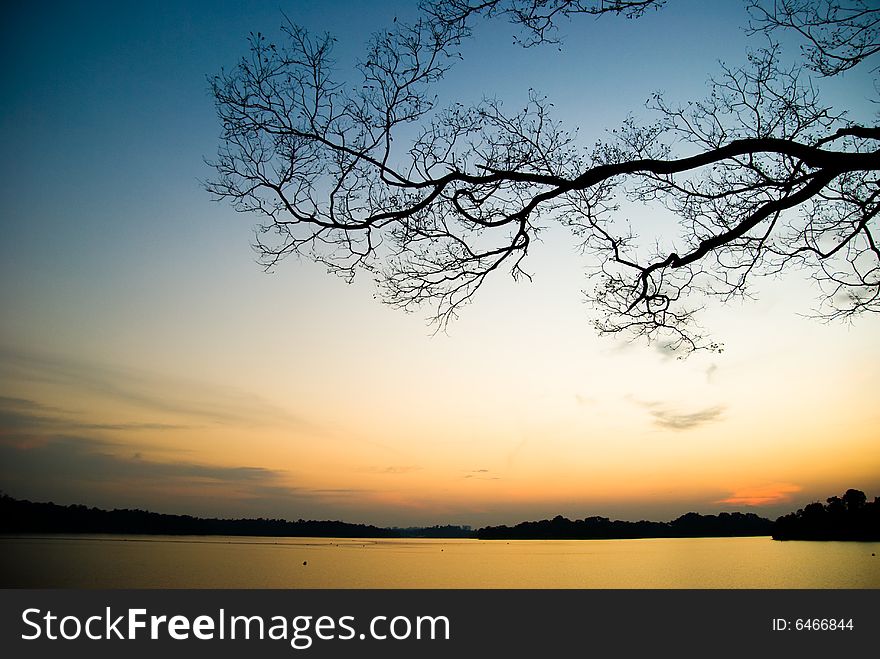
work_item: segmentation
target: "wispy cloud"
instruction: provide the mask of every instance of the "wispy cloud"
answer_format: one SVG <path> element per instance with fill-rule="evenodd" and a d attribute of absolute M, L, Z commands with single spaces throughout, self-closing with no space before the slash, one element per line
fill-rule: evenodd
<path fill-rule="evenodd" d="M 322 488 L 318 489 L 312 489 L 307 491 L 311 494 L 320 495 L 325 495 L 331 497 L 348 497 L 351 495 L 360 495 L 369 492 L 374 491 L 366 488 L 365 488 Z"/>
<path fill-rule="evenodd" d="M 793 500 L 791 495 L 802 490 L 800 486 L 789 483 L 775 483 L 737 490 L 727 497 L 719 500 L 715 503 L 723 504 L 747 506 L 764 506 L 785 503 Z"/>
<path fill-rule="evenodd" d="M 716 405 L 690 412 L 683 412 L 661 401 L 642 401 L 628 394 L 626 398 L 636 405 L 647 410 L 654 420 L 654 425 L 668 430 L 685 431 L 711 423 L 721 421 L 726 407 L 722 405 Z"/>
<path fill-rule="evenodd" d="M 23 442 L 9 436 L 0 438 L 0 488 L 13 496 L 69 503 L 87 502 L 109 508 L 134 506 L 188 513 L 226 516 L 279 514 L 290 518 L 303 517 L 340 518 L 340 511 L 356 510 L 377 493 L 374 489 L 317 487 L 296 484 L 295 476 L 286 471 L 250 465 L 216 465 L 187 460 L 168 460 L 146 459 L 126 445 L 84 436 L 55 436 L 38 443 Z"/>
<path fill-rule="evenodd" d="M 63 414 L 67 412 L 61 408 L 45 405 L 32 400 L 14 397 L 0 396 L 0 409 L 17 410 L 32 413 L 42 413 Z"/>
<path fill-rule="evenodd" d="M 664 409 L 653 410 L 650 412 L 654 419 L 654 424 L 659 427 L 677 431 L 688 430 L 714 422 L 721 420 L 725 407 L 719 405 L 688 413 L 680 413 Z"/>
<path fill-rule="evenodd" d="M 718 370 L 717 364 L 713 363 L 707 367 L 705 372 L 706 376 L 707 382 L 711 384 L 714 380 L 714 378 Z"/>
<path fill-rule="evenodd" d="M 410 474 L 417 471 L 421 471 L 424 468 L 417 465 L 388 465 L 383 467 L 375 465 L 370 467 L 363 467 L 360 471 L 370 474 L 388 474 L 393 475 L 406 474 Z"/>
<path fill-rule="evenodd" d="M 242 466 L 216 466 L 184 461 L 172 461 L 166 462 L 143 459 L 140 453 L 120 453 L 121 446 L 89 437 L 71 436 L 58 436 L 36 445 L 4 440 L 0 442 L 0 473 L 4 482 L 51 483 L 66 482 L 72 484 L 112 482 L 130 488 L 146 482 L 168 488 L 183 484 L 208 486 L 213 484 L 243 488 L 252 494 L 265 494 L 267 486 L 276 494 L 283 480 L 283 472 L 258 467 Z M 290 493 L 299 489 L 285 485 L 282 489 Z"/>
<path fill-rule="evenodd" d="M 0 347 L 0 440 L 0 488 L 12 495 L 105 506 L 146 505 L 185 512 L 242 512 L 334 516 L 334 511 L 364 507 L 368 492 L 322 489 L 299 483 L 305 475 L 257 465 L 229 465 L 212 455 L 196 458 L 190 444 L 175 442 L 173 437 L 158 435 L 194 429 L 209 432 L 212 427 L 234 426 L 244 430 L 264 426 L 315 436 L 325 434 L 322 428 L 263 399 L 235 389 L 79 360 Z"/>
<path fill-rule="evenodd" d="M 28 433 L 49 432 L 69 432 L 89 430 L 124 431 L 166 431 L 186 429 L 195 427 L 191 425 L 149 422 L 131 422 L 99 423 L 82 421 L 77 413 L 57 407 L 46 405 L 27 399 L 0 396 L 0 435 L 15 431 Z"/>
<path fill-rule="evenodd" d="M 0 347 L 0 376 L 6 383 L 40 383 L 91 394 L 149 412 L 184 418 L 188 425 L 209 423 L 260 426 L 270 424 L 283 424 L 314 432 L 318 429 L 306 418 L 282 409 L 254 395 L 232 388 L 166 377 L 134 369 L 105 365 L 61 356 Z M 79 413 L 60 410 L 37 401 L 6 396 L 5 410 L 36 413 L 58 419 L 62 414 L 68 417 Z M 161 423 L 148 426 L 137 422 L 105 424 L 91 419 L 93 429 L 136 430 L 143 429 L 162 430 L 178 425 Z"/>
<path fill-rule="evenodd" d="M 491 473 L 489 469 L 477 469 L 466 472 L 467 473 L 462 477 L 465 479 L 488 480 L 500 480 L 500 477 L 488 475 Z"/>
<path fill-rule="evenodd" d="M 391 466 L 379 467 L 371 467 L 366 470 L 372 473 L 387 474 L 395 475 L 411 473 L 422 469 L 422 467 L 414 465 L 389 465 Z"/>
<path fill-rule="evenodd" d="M 657 341 L 652 344 L 653 349 L 664 357 L 669 358 L 681 355 L 680 351 L 675 348 L 673 343 L 662 341 Z"/>
<path fill-rule="evenodd" d="M 508 453 L 506 457 L 506 464 L 509 469 L 516 463 L 518 457 L 521 452 L 525 447 L 528 442 L 528 439 L 524 438 L 517 443 Z"/>

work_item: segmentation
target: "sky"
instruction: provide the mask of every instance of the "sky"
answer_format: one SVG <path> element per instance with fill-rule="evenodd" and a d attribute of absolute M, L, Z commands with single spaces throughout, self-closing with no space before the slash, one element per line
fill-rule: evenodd
<path fill-rule="evenodd" d="M 527 259 L 533 283 L 492 279 L 446 333 L 435 334 L 420 313 L 406 314 L 381 305 L 367 276 L 348 284 L 306 260 L 289 259 L 265 274 L 251 249 L 257 219 L 211 200 L 204 188 L 221 135 L 207 79 L 245 54 L 249 31 L 277 35 L 284 14 L 314 32 L 333 32 L 343 79 L 373 31 L 415 15 L 411 2 L 241 2 L 21 3 L 7 10 L 3 24 L 0 193 L 0 489 L 17 498 L 200 515 L 335 519 L 384 525 L 493 524 L 556 516 L 671 519 L 686 512 L 748 511 L 772 517 L 854 487 L 880 496 L 879 318 L 866 316 L 851 324 L 824 324 L 808 317 L 817 293 L 802 272 L 761 281 L 755 300 L 710 306 L 701 320 L 726 351 L 677 359 L 659 347 L 595 336 L 584 297 L 586 263 L 565 231 L 549 231 Z M 741 63 L 751 42 L 740 28 L 747 20 L 740 2 L 673 1 L 637 21 L 603 18 L 564 25 L 565 47 L 523 49 L 512 44 L 513 28 L 502 22 L 483 23 L 438 91 L 451 101 L 476 102 L 486 95 L 523 103 L 531 86 L 552 98 L 562 120 L 579 128 L 587 145 L 632 114 L 641 118 L 648 94 L 659 89 L 675 100 L 702 96 L 719 62 Z M 857 113 L 871 111 L 867 78 L 829 84 L 830 97 Z M 664 227 L 650 210 L 632 216 L 647 231 Z"/>

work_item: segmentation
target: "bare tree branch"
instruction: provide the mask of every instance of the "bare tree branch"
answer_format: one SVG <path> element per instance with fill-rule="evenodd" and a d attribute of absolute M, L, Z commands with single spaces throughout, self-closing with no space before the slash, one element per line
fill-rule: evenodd
<path fill-rule="evenodd" d="M 778 30 L 791 30 L 796 32 L 807 42 L 803 49 L 812 69 L 825 76 L 833 76 L 852 68 L 880 52 L 880 8 L 865 0 L 774 0 L 770 2 L 763 0 L 753 0 L 748 4 L 753 20 L 750 28 L 752 32 L 763 32 L 769 35 Z"/>
<path fill-rule="evenodd" d="M 431 306 L 430 318 L 442 329 L 472 299 L 489 276 L 501 270 L 528 279 L 524 264 L 532 244 L 551 225 L 567 226 L 595 264 L 589 299 L 601 314 L 595 325 L 600 332 L 643 336 L 685 350 L 721 348 L 695 324 L 703 296 L 747 297 L 753 277 L 793 267 L 807 267 L 825 295 L 820 314 L 830 319 L 880 311 L 880 253 L 873 233 L 880 204 L 880 127 L 854 124 L 822 103 L 813 82 L 801 67 L 782 67 L 776 44 L 752 53 L 742 69 L 724 68 L 706 99 L 675 106 L 656 94 L 650 104 L 658 121 L 645 127 L 628 118 L 609 138 L 587 149 L 552 116 L 552 103 L 532 90 L 523 109 L 509 114 L 500 101 L 439 106 L 429 91 L 453 63 L 477 16 L 503 15 L 531 31 L 529 45 L 548 40 L 560 16 L 617 14 L 635 18 L 656 2 L 567 2 L 563 0 L 439 0 L 425 6 L 426 19 L 375 36 L 360 67 L 361 84 L 350 88 L 334 81 L 331 37 L 314 37 L 288 21 L 283 47 L 251 34 L 249 55 L 211 80 L 223 132 L 210 191 L 240 210 L 264 217 L 256 246 L 268 269 L 292 253 L 308 256 L 349 279 L 360 269 L 373 274 L 386 303 L 407 310 Z M 661 205 L 680 218 L 681 236 L 651 249 L 642 246 L 617 214 L 622 201 Z M 869 35 L 875 10 L 826 14 L 852 30 L 863 22 Z M 846 43 L 869 43 L 865 35 Z"/>

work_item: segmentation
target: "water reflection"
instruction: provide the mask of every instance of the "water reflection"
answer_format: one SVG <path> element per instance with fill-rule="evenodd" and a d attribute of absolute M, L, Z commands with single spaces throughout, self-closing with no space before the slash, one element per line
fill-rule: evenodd
<path fill-rule="evenodd" d="M 36 538 L 0 537 L 4 587 L 120 588 L 668 588 L 880 588 L 880 543 L 832 542 L 778 542 L 765 537 L 563 541 L 489 541 L 467 540 L 197 537 L 135 536 L 57 536 Z"/>

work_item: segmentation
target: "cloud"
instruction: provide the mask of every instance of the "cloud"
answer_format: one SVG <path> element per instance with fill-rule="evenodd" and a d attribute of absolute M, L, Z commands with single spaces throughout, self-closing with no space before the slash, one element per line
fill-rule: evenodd
<path fill-rule="evenodd" d="M 676 349 L 675 344 L 671 342 L 663 341 L 657 341 L 652 344 L 653 349 L 664 357 L 669 358 L 680 355 L 680 351 Z"/>
<path fill-rule="evenodd" d="M 284 473 L 260 467 L 242 466 L 217 466 L 184 461 L 163 462 L 143 459 L 140 453 L 120 454 L 120 445 L 92 438 L 76 436 L 57 436 L 35 445 L 23 443 L 5 438 L 0 444 L 0 472 L 4 483 L 25 482 L 31 485 L 65 482 L 72 484 L 87 484 L 114 483 L 130 488 L 143 484 L 172 488 L 182 484 L 207 486 L 212 485 L 236 486 L 254 494 L 265 494 L 268 490 L 277 493 L 279 488 L 290 493 L 299 488 L 281 487 Z"/>
<path fill-rule="evenodd" d="M 468 472 L 462 477 L 465 479 L 490 480 L 500 480 L 500 477 L 496 476 L 489 476 L 490 470 L 486 469 L 476 469 Z"/>
<path fill-rule="evenodd" d="M 151 374 L 132 369 L 96 365 L 86 361 L 0 348 L 0 427 L 0 489 L 13 496 L 110 507 L 148 507 L 154 510 L 217 515 L 241 514 L 337 517 L 340 512 L 363 509 L 370 498 L 367 491 L 322 490 L 297 482 L 297 474 L 264 466 L 211 464 L 215 456 L 195 458 L 191 446 L 157 434 L 232 425 L 247 428 L 266 425 L 321 436 L 322 429 L 258 397 L 234 389 Z"/>
<path fill-rule="evenodd" d="M 84 436 L 56 436 L 39 443 L 24 443 L 8 437 L 0 438 L 0 488 L 11 496 L 63 503 L 84 503 L 105 508 L 143 507 L 160 512 L 173 512 L 214 516 L 261 516 L 276 514 L 290 518 L 340 518 L 340 513 L 361 509 L 376 494 L 376 490 L 299 486 L 291 483 L 292 475 L 285 471 L 257 466 L 214 465 L 185 460 L 163 461 L 143 458 L 141 454 L 118 444 Z"/>
<path fill-rule="evenodd" d="M 528 441 L 525 437 L 513 447 L 511 451 L 507 454 L 506 459 L 506 464 L 508 468 L 512 467 L 516 461 L 520 453 L 525 447 Z"/>
<path fill-rule="evenodd" d="M 190 425 L 148 422 L 94 423 L 79 420 L 76 413 L 56 407 L 45 405 L 33 400 L 0 396 L 0 435 L 15 431 L 30 433 L 55 431 L 56 432 L 67 432 L 88 430 L 129 431 L 163 431 L 187 429 L 194 427 Z"/>
<path fill-rule="evenodd" d="M 279 408 L 258 397 L 236 389 L 176 378 L 165 377 L 136 369 L 105 365 L 59 356 L 0 347 L 0 378 L 9 383 L 32 382 L 62 387 L 81 392 L 87 392 L 148 411 L 185 417 L 196 423 L 249 425 L 286 424 L 315 432 L 316 428 L 306 419 Z M 4 399 L 25 406 L 30 404 L 30 412 L 53 410 L 38 402 L 15 398 Z M 137 425 L 122 424 L 117 430 L 139 429 Z"/>
<path fill-rule="evenodd" d="M 707 367 L 706 372 L 705 370 L 707 382 L 711 384 L 713 381 L 714 377 L 718 370 L 717 364 L 713 363 Z"/>
<path fill-rule="evenodd" d="M 0 408 L 4 409 L 31 412 L 37 412 L 44 413 L 48 412 L 55 413 L 64 413 L 63 409 L 52 406 L 48 406 L 31 400 L 14 397 L 0 396 Z"/>
<path fill-rule="evenodd" d="M 0 396 L 0 489 L 12 496 L 69 503 L 82 503 L 106 508 L 135 507 L 167 512 L 216 516 L 256 516 L 277 515 L 290 518 L 337 518 L 347 515 L 356 519 L 377 495 L 375 490 L 343 488 L 298 484 L 296 475 L 286 471 L 257 465 L 224 465 L 198 461 L 185 446 L 178 447 L 169 458 L 167 441 L 163 443 L 159 458 L 149 438 L 157 432 L 175 431 L 188 425 L 131 421 L 111 423 L 84 421 L 85 413 L 48 405 L 24 397 Z M 419 468 L 414 466 L 390 466 L 385 473 L 403 473 Z M 127 433 L 137 430 L 148 431 L 144 439 L 133 442 Z"/>
<path fill-rule="evenodd" d="M 368 492 L 373 492 L 373 490 L 362 488 L 323 488 L 319 489 L 312 489 L 307 491 L 311 494 L 320 495 L 325 495 L 333 497 L 346 497 L 350 495 L 359 495 Z"/>
<path fill-rule="evenodd" d="M 684 413 L 675 410 L 665 403 L 658 401 L 643 401 L 627 394 L 626 399 L 648 411 L 654 419 L 654 425 L 665 429 L 678 431 L 689 430 L 703 425 L 721 420 L 726 407 L 722 405 L 716 405 L 692 412 Z"/>
<path fill-rule="evenodd" d="M 190 425 L 159 423 L 131 422 L 126 423 L 106 423 L 76 424 L 76 428 L 97 430 L 134 431 L 144 430 L 157 431 L 174 430 L 189 429 L 195 427 Z"/>
<path fill-rule="evenodd" d="M 785 503 L 792 500 L 791 495 L 802 490 L 800 486 L 789 483 L 776 483 L 766 485 L 742 489 L 732 493 L 727 497 L 719 500 L 715 503 L 744 506 L 764 506 Z"/>
<path fill-rule="evenodd" d="M 678 413 L 665 409 L 655 409 L 650 412 L 654 419 L 654 424 L 662 428 L 679 431 L 682 430 L 690 430 L 697 427 L 720 420 L 726 407 L 719 405 L 700 410 L 690 413 Z"/>
<path fill-rule="evenodd" d="M 390 465 L 392 466 L 380 467 L 372 467 L 366 470 L 373 473 L 390 474 L 405 474 L 421 470 L 423 467 L 412 465 Z"/>

